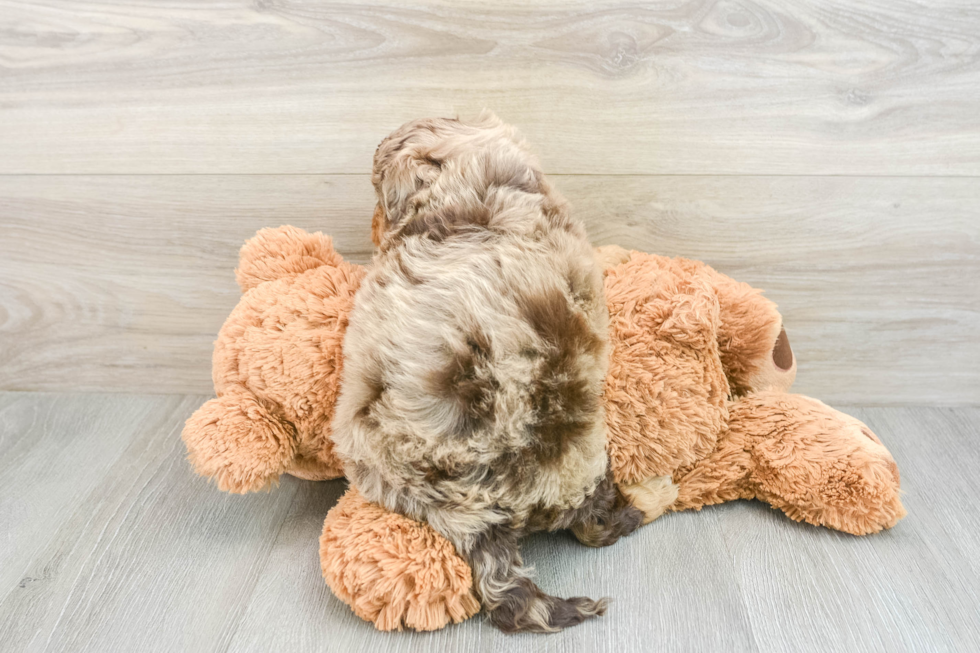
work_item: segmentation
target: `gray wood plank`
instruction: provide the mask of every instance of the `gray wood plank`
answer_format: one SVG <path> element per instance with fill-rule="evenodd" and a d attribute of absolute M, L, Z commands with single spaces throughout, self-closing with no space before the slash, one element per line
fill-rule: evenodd
<path fill-rule="evenodd" d="M 980 402 L 980 294 L 974 280 L 980 277 L 980 185 L 970 178 L 704 177 L 560 176 L 554 178 L 597 244 L 615 243 L 657 253 L 703 259 L 734 277 L 765 289 L 781 307 L 800 366 L 797 390 L 835 402 L 957 404 Z M 239 245 L 261 227 L 287 223 L 332 234 L 339 250 L 354 261 L 370 260 L 368 224 L 374 199 L 368 178 L 360 175 L 0 177 L 0 389 L 210 393 L 210 361 L 214 336 L 240 296 L 233 275 Z"/>
<path fill-rule="evenodd" d="M 46 579 L 25 573 L 26 562 L 38 555 L 38 549 L 81 509 L 83 499 L 101 485 L 106 475 L 130 447 L 134 429 L 144 427 L 159 433 L 162 421 L 174 428 L 169 412 L 185 403 L 180 397 L 160 397 L 156 398 L 116 396 L 98 397 L 4 393 L 0 395 L 0 523 L 4 536 L 0 541 L 0 588 L 6 589 L 18 585 L 25 586 Z"/>
<path fill-rule="evenodd" d="M 610 596 L 613 600 L 607 615 L 554 635 L 505 635 L 488 624 L 482 615 L 433 633 L 399 632 L 383 633 L 356 617 L 348 607 L 332 595 L 319 574 L 318 543 L 323 517 L 343 491 L 342 483 L 301 488 L 230 646 L 233 651 L 267 651 L 280 648 L 296 651 L 480 651 L 491 653 L 510 651 L 593 651 L 597 652 L 702 650 L 755 651 L 748 616 L 715 515 L 687 514 L 652 524 L 608 549 L 586 549 L 566 533 L 534 535 L 522 544 L 525 560 L 536 567 L 538 583 L 548 591 L 561 595 Z"/>
<path fill-rule="evenodd" d="M 752 3 L 607 0 L 599 3 L 494 2 L 479 5 L 328 1 L 187 3 L 126 0 L 107 2 L 0 1 L 0 144 L 0 173 L 366 173 L 376 143 L 400 122 L 425 115 L 469 114 L 488 106 L 521 127 L 540 151 L 546 170 L 553 173 L 798 174 L 980 174 L 980 58 L 980 9 L 970 0 L 937 3 L 762 0 Z"/>
<path fill-rule="evenodd" d="M 748 605 L 754 635 L 762 651 L 859 650 L 888 651 L 962 651 L 980 648 L 980 621 L 976 620 L 980 597 L 980 575 L 976 574 L 980 528 L 976 516 L 979 505 L 974 469 L 980 460 L 974 437 L 980 421 L 977 409 L 875 409 L 845 409 L 866 421 L 892 451 L 902 471 L 903 501 L 910 514 L 891 531 L 862 538 L 793 523 L 761 503 L 732 504 L 709 509 L 718 513 L 743 594 Z"/>
<path fill-rule="evenodd" d="M 190 471 L 179 435 L 183 421 L 204 397 L 74 396 L 17 395 L 4 398 L 3 423 L 4 442 L 18 432 L 39 443 L 26 453 L 15 474 L 3 473 L 3 503 L 29 508 L 18 512 L 4 511 L 6 539 L 0 602 L 0 631 L 6 651 L 225 650 L 240 610 L 245 606 L 297 487 L 288 481 L 275 493 L 239 498 L 220 493 Z"/>
<path fill-rule="evenodd" d="M 323 517 L 344 490 L 343 482 L 309 483 L 288 478 L 276 492 L 245 497 L 228 497 L 190 473 L 177 435 L 182 421 L 203 397 L 0 393 L 0 555 L 0 649 L 13 651 L 164 650 L 424 651 L 669 651 L 972 650 L 980 646 L 976 607 L 980 601 L 980 488 L 974 471 L 980 460 L 974 437 L 980 427 L 979 408 L 844 408 L 867 422 L 891 448 L 902 469 L 908 518 L 886 533 L 861 539 L 795 523 L 757 502 L 740 502 L 662 518 L 614 546 L 599 550 L 582 547 L 566 534 L 537 535 L 522 545 L 543 587 L 556 593 L 614 597 L 608 615 L 553 636 L 504 636 L 478 617 L 435 633 L 378 633 L 329 593 L 319 573 L 317 542 Z"/>
<path fill-rule="evenodd" d="M 974 607 L 980 605 L 980 477 L 968 471 L 980 467 L 980 410 L 975 407 L 959 407 L 950 409 L 910 408 L 896 411 L 877 408 L 867 408 L 853 411 L 879 433 L 883 433 L 903 470 L 903 498 L 910 510 L 916 509 L 917 519 L 911 523 L 917 527 L 930 551 L 942 560 L 945 573 L 958 575 L 971 595 Z M 974 634 L 980 633 L 979 621 Z"/>
<path fill-rule="evenodd" d="M 331 233 L 338 248 L 352 260 L 364 262 L 370 258 L 370 183 L 367 177 L 163 177 L 0 177 L 0 347 L 0 389 L 162 392 L 211 392 L 210 361 L 215 334 L 241 295 L 233 277 L 240 246 L 260 228 L 288 224 Z"/>

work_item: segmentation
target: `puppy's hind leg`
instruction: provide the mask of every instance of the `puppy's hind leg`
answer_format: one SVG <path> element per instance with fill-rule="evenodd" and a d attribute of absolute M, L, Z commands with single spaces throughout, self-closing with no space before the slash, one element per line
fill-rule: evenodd
<path fill-rule="evenodd" d="M 490 620 L 495 626 L 506 632 L 555 632 L 605 612 L 607 600 L 595 601 L 582 596 L 564 599 L 545 594 L 527 575 L 519 553 L 517 533 L 513 529 L 502 526 L 494 526 L 475 538 L 464 554 L 472 568 L 476 588 Z"/>
<path fill-rule="evenodd" d="M 642 511 L 635 507 L 629 497 L 623 494 L 615 484 L 610 471 L 582 507 L 574 512 L 571 528 L 577 539 L 585 545 L 595 547 L 609 546 L 635 530 L 643 523 L 644 515 Z"/>

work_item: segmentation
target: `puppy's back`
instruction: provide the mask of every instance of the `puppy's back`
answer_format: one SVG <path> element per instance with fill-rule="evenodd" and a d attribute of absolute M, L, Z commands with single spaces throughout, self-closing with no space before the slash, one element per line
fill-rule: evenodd
<path fill-rule="evenodd" d="M 499 625 L 515 629 L 551 629 L 602 611 L 600 603 L 568 603 L 542 593 L 522 574 L 515 541 L 522 531 L 563 526 L 605 477 L 607 466 L 601 393 L 606 367 L 606 316 L 601 275 L 581 227 L 569 219 L 563 204 L 511 131 L 491 125 L 486 133 L 439 124 L 398 131 L 379 148 L 375 172 L 381 218 L 379 253 L 358 294 L 345 339 L 345 369 L 334 425 L 334 441 L 347 463 L 348 476 L 369 500 L 428 523 L 448 537 L 473 564 L 482 598 Z"/>
<path fill-rule="evenodd" d="M 353 480 L 366 494 L 396 510 L 428 520 L 443 531 L 460 527 L 455 511 L 503 509 L 524 519 L 538 503 L 561 509 L 574 507 L 593 480 L 605 473 L 603 415 L 599 399 L 606 366 L 604 301 L 589 251 L 582 252 L 574 240 L 561 238 L 559 243 L 529 243 L 509 237 L 460 239 L 439 245 L 420 243 L 382 255 L 359 292 L 345 340 L 345 369 L 335 437 L 341 450 L 364 465 L 356 467 Z M 455 500 L 466 493 L 484 497 L 476 505 Z"/>

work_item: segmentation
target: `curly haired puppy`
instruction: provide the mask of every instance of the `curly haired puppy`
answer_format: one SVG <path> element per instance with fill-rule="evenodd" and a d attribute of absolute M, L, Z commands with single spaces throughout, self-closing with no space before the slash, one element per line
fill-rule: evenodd
<path fill-rule="evenodd" d="M 344 343 L 345 368 L 333 427 L 336 446 L 346 462 L 346 474 L 367 498 L 397 512 L 428 523 L 448 538 L 471 564 L 478 593 L 492 623 L 507 631 L 554 631 L 604 612 L 605 600 L 561 599 L 545 594 L 529 578 L 519 555 L 518 538 L 531 531 L 571 528 L 582 542 L 594 546 L 609 545 L 638 526 L 643 515 L 617 493 L 608 470 L 604 417 L 600 400 L 607 364 L 606 338 L 607 316 L 601 275 L 582 226 L 568 216 L 564 200 L 552 189 L 516 131 L 489 114 L 470 124 L 450 119 L 419 120 L 402 126 L 381 143 L 375 155 L 372 179 L 379 199 L 372 230 L 380 250 L 357 295 Z"/>

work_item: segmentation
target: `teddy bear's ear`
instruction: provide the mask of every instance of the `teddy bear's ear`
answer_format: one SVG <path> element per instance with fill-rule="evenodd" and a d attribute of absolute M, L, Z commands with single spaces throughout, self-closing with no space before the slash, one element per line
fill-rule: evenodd
<path fill-rule="evenodd" d="M 243 293 L 257 286 L 261 283 L 297 274 L 325 265 L 338 266 L 344 260 L 334 249 L 330 238 L 319 232 L 311 234 L 301 229 L 289 225 L 261 230 L 244 244 L 239 253 L 239 266 L 236 270 L 236 278 Z"/>

